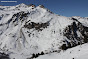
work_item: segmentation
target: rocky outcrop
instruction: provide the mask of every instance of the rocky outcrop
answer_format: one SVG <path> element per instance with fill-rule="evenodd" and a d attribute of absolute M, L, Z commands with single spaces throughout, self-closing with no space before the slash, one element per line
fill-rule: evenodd
<path fill-rule="evenodd" d="M 27 6 L 29 7 L 33 6 L 31 7 L 37 7 L 33 4 L 31 4 L 29 5 Z"/>
<path fill-rule="evenodd" d="M 88 27 L 87 27 L 83 25 L 82 26 L 82 22 L 81 24 L 77 19 L 73 18 L 71 19 L 75 21 L 70 25 L 69 24 L 67 28 L 66 26 L 66 29 L 64 31 L 64 36 L 66 36 L 68 40 L 69 38 L 69 40 L 62 41 L 66 44 L 64 44 L 60 47 L 64 50 L 65 50 L 72 47 L 82 44 L 87 43 L 88 41 Z"/>
<path fill-rule="evenodd" d="M 34 28 L 39 31 L 42 31 L 44 29 L 42 28 L 47 28 L 48 25 L 49 27 L 49 22 L 43 23 L 36 23 L 32 22 L 28 24 L 25 23 L 24 27 L 30 29 Z"/>
<path fill-rule="evenodd" d="M 39 7 L 44 8 L 46 8 L 42 5 L 39 5 Z"/>
<path fill-rule="evenodd" d="M 10 59 L 8 54 L 2 53 L 0 53 L 0 59 Z"/>

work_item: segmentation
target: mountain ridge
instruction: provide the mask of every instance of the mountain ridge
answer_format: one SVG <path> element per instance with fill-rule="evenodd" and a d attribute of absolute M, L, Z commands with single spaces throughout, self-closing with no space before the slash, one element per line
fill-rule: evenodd
<path fill-rule="evenodd" d="M 33 5 L 32 5 L 29 7 L 24 4 L 20 4 L 16 6 L 2 7 L 0 5 L 0 51 L 5 52 L 3 53 L 9 54 L 10 58 L 13 59 L 13 58 L 18 59 L 24 59 L 31 58 L 34 54 L 38 54 L 39 53 L 40 55 L 41 51 L 43 53 L 57 52 L 61 50 L 66 50 L 66 49 L 74 47 L 78 45 L 83 44 L 88 42 L 87 39 L 88 35 L 87 37 L 88 23 L 88 18 L 79 17 L 75 16 L 77 17 L 68 17 L 57 15 L 53 13 L 47 9 L 43 6 L 41 5 L 36 7 Z"/>

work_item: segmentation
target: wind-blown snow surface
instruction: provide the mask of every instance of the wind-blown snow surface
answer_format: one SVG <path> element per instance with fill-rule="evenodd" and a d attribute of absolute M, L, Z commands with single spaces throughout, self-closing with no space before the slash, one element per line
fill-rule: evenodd
<path fill-rule="evenodd" d="M 28 6 L 24 4 L 20 4 L 16 6 L 0 6 L 0 51 L 5 53 L 9 55 L 11 59 L 15 58 L 16 59 L 23 59 L 30 58 L 34 52 L 34 54 L 41 53 L 43 51 L 45 53 L 47 53 L 51 51 L 51 52 L 57 50 L 61 50 L 59 49 L 62 45 L 63 43 L 63 39 L 64 40 L 68 39 L 64 36 L 63 37 L 63 32 L 65 28 L 69 25 L 75 21 L 73 20 L 69 17 L 59 16 L 51 12 L 47 9 L 40 6 L 35 7 L 33 6 L 28 7 Z M 82 18 L 78 20 L 83 24 L 83 25 L 88 26 L 88 20 L 87 18 L 83 18 L 79 17 Z M 40 24 L 45 24 L 44 26 L 36 27 Z M 33 27 L 34 25 L 33 24 L 37 25 L 34 27 Z M 80 18 L 78 17 L 73 17 L 76 18 Z M 84 23 L 84 19 L 86 20 Z M 29 25 L 31 26 L 26 26 Z"/>

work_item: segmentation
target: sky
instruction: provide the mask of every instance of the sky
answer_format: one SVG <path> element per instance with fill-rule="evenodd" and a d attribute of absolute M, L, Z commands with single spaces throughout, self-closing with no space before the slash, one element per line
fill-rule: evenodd
<path fill-rule="evenodd" d="M 37 6 L 40 5 L 44 5 L 45 7 L 46 8 L 53 12 L 54 13 L 59 14 L 57 15 L 67 16 L 68 17 L 75 16 L 88 17 L 88 0 L 0 0 L 0 4 L 0 5 L 11 6 L 17 5 L 23 3 L 29 5 L 29 4 L 33 4 Z M 18 1 L 16 2 L 1 2 L 2 1 Z"/>

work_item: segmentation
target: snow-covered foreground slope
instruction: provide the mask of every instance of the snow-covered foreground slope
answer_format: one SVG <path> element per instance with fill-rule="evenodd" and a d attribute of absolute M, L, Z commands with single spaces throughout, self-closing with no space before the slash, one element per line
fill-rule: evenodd
<path fill-rule="evenodd" d="M 87 57 L 88 53 L 87 50 L 88 52 L 88 44 L 82 44 L 84 45 L 80 45 L 76 47 L 72 48 L 69 49 L 65 51 L 61 51 L 60 53 L 53 53 L 41 56 L 37 58 L 33 58 L 36 59 L 88 59 L 88 55 Z"/>
<path fill-rule="evenodd" d="M 55 14 L 48 10 L 49 9 L 44 8 L 44 6 L 40 5 L 36 7 L 34 5 L 28 6 L 24 4 L 20 4 L 16 6 L 0 6 L 0 51 L 6 53 L 4 54 L 8 54 L 11 59 L 15 58 L 16 59 L 24 59 L 38 57 L 37 55 L 46 54 L 53 53 L 51 52 L 56 52 L 68 49 L 69 48 L 71 48 L 81 44 L 87 43 L 88 41 L 88 18 L 76 17 L 70 17 L 60 16 Z"/>

